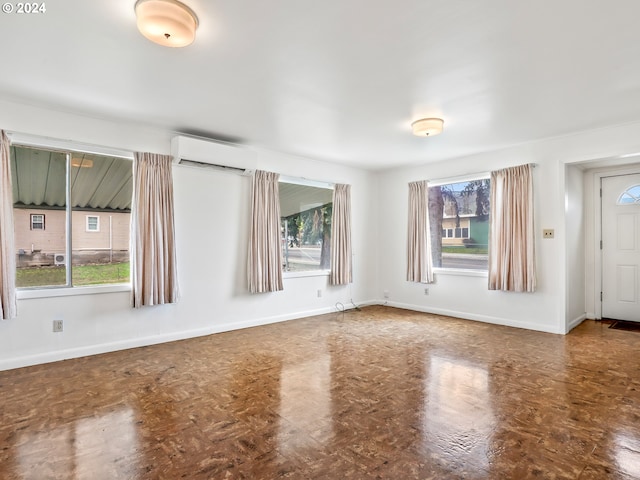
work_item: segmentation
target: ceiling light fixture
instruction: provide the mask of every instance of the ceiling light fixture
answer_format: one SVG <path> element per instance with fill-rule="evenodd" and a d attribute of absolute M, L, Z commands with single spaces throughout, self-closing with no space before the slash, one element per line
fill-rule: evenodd
<path fill-rule="evenodd" d="M 412 129 L 414 135 L 419 136 L 432 136 L 437 135 L 441 133 L 443 129 L 443 125 L 444 121 L 439 118 L 425 118 L 414 121 L 411 125 Z"/>
<path fill-rule="evenodd" d="M 72 158 L 71 161 L 71 166 L 77 168 L 92 168 L 93 166 L 93 160 L 81 158 Z"/>
<path fill-rule="evenodd" d="M 174 47 L 183 47 L 192 43 L 195 38 L 195 32 L 198 26 L 198 19 L 194 12 L 187 6 L 176 0 L 138 0 L 135 5 L 138 30 L 148 39 L 163 46 Z"/>

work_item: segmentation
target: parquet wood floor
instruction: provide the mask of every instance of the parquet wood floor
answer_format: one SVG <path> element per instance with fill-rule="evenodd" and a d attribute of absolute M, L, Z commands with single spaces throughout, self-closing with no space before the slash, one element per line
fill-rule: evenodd
<path fill-rule="evenodd" d="M 359 312 L 326 315 L 177 342 L 8 371 L 0 373 L 0 479 L 494 479 L 640 479 L 640 333 L 613 330 L 598 322 L 587 321 L 565 337 L 383 307 L 368 307 Z"/>

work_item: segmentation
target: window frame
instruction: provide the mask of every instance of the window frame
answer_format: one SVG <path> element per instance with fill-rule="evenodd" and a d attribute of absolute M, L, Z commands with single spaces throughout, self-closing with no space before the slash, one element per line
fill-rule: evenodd
<path fill-rule="evenodd" d="M 30 230 L 39 230 L 44 231 L 45 229 L 45 214 L 30 214 Z M 42 217 L 42 218 L 41 222 L 34 222 L 34 217 Z M 42 225 L 42 227 L 40 228 L 36 228 L 33 226 L 37 223 Z"/>
<path fill-rule="evenodd" d="M 326 182 L 327 181 L 312 180 L 302 177 L 297 177 L 282 175 L 279 178 L 279 183 L 285 183 L 326 189 L 333 191 L 336 183 Z M 282 272 L 283 279 L 310 277 L 321 276 L 330 276 L 330 269 L 324 269 L 300 271 L 287 271 L 283 269 Z"/>
<path fill-rule="evenodd" d="M 454 238 L 458 238 L 463 239 L 470 238 L 469 235 L 469 227 L 462 227 L 444 228 L 443 226 L 442 231 L 442 238 L 447 238 L 445 239 Z M 460 232 L 461 236 L 455 236 L 456 230 L 460 230 Z M 449 232 L 452 232 L 452 235 L 449 235 Z M 464 233 L 466 229 L 466 236 Z"/>
<path fill-rule="evenodd" d="M 640 204 L 640 184 L 635 184 L 626 188 L 618 197 L 616 204 L 618 206 L 635 206 Z M 624 202 L 623 200 L 626 196 L 630 198 L 634 200 L 630 202 Z M 638 196 L 631 193 L 632 190 L 638 190 Z"/>
<path fill-rule="evenodd" d="M 478 180 L 490 180 L 491 176 L 491 171 L 483 172 L 462 175 L 458 176 L 441 178 L 428 182 L 429 188 L 458 183 L 470 182 Z M 461 276 L 472 277 L 488 277 L 488 268 L 485 270 L 459 268 L 443 267 L 433 267 L 434 273 L 441 275 Z M 447 237 L 443 235 L 442 238 L 453 238 L 453 236 Z M 442 230 L 447 230 L 444 226 Z M 465 238 L 471 238 L 469 236 Z"/>
<path fill-rule="evenodd" d="M 89 154 L 112 157 L 134 161 L 134 155 L 132 151 L 77 142 L 56 139 L 17 132 L 6 132 L 12 146 L 46 150 L 53 152 L 58 152 L 66 155 L 66 162 L 65 179 L 66 183 L 65 196 L 65 233 L 66 237 L 65 248 L 65 259 L 66 281 L 64 285 L 53 285 L 26 287 L 16 287 L 17 299 L 42 298 L 116 292 L 132 291 L 131 278 L 127 283 L 80 286 L 73 286 L 72 281 L 72 248 L 71 219 L 73 211 L 71 204 L 71 180 L 72 168 L 71 163 L 73 154 Z"/>
<path fill-rule="evenodd" d="M 89 233 L 99 233 L 100 231 L 100 217 L 97 215 L 86 215 L 85 227 L 85 231 Z M 96 228 L 91 230 L 90 225 L 90 221 L 91 217 L 96 219 L 96 224 L 95 222 Z"/>

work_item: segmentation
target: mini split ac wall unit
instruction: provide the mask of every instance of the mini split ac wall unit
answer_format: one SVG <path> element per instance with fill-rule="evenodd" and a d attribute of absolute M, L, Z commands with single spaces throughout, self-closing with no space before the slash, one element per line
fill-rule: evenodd
<path fill-rule="evenodd" d="M 192 167 L 207 168 L 250 176 L 254 173 L 257 165 L 257 153 L 244 146 L 224 143 L 196 137 L 182 136 L 175 136 L 171 142 L 171 151 L 173 158 L 173 163 L 177 165 Z"/>

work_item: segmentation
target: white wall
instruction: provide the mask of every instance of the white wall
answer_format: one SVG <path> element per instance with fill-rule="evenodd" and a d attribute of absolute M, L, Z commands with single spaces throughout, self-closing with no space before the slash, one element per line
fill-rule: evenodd
<path fill-rule="evenodd" d="M 565 213 L 565 166 L 605 158 L 611 158 L 640 151 L 640 124 L 636 123 L 554 138 L 462 158 L 429 164 L 419 167 L 392 170 L 379 173 L 379 250 L 385 253 L 380 256 L 378 282 L 376 295 L 379 299 L 385 290 L 389 291 L 389 305 L 556 333 L 566 333 L 584 310 L 584 293 L 580 293 L 582 282 L 577 284 L 575 292 L 567 292 L 567 279 L 574 280 L 582 274 L 578 271 L 567 275 L 567 269 L 575 266 L 585 256 L 579 251 L 572 251 L 568 259 L 568 250 L 575 247 L 577 239 L 574 233 L 568 237 Z M 436 284 L 429 286 L 429 296 L 424 296 L 424 286 L 405 281 L 406 263 L 407 183 L 418 180 L 436 180 L 493 170 L 525 163 L 537 163 L 534 173 L 534 192 L 538 289 L 534 294 L 522 294 L 488 291 L 486 276 L 471 276 L 436 274 Z M 572 200 L 571 209 L 579 210 L 580 197 L 585 197 L 578 184 L 578 174 L 570 168 L 568 183 Z M 542 229 L 555 229 L 555 239 L 542 239 Z"/>
<path fill-rule="evenodd" d="M 579 252 L 567 253 L 576 243 L 576 237 L 565 233 L 574 226 L 565 214 L 565 191 L 577 202 L 581 194 L 575 172 L 564 165 L 640 152 L 640 124 L 632 124 L 546 140 L 443 162 L 376 173 L 260 150 L 258 167 L 292 176 L 352 184 L 354 279 L 353 287 L 327 287 L 327 277 L 285 279 L 285 291 L 271 294 L 248 295 L 245 288 L 246 250 L 249 209 L 249 178 L 218 172 L 204 172 L 177 166 L 174 170 L 179 273 L 182 297 L 177 305 L 130 309 L 128 292 L 23 299 L 19 301 L 19 318 L 0 322 L 0 369 L 148 344 L 332 311 L 337 300 L 348 305 L 351 298 L 357 303 L 383 300 L 383 290 L 390 291 L 389 304 L 409 308 L 564 334 L 580 308 L 579 294 L 568 292 L 566 281 L 580 275 L 566 272 L 578 263 Z M 423 294 L 424 286 L 406 282 L 407 183 L 423 179 L 435 180 L 531 162 L 538 164 L 534 174 L 538 291 L 530 295 L 487 291 L 487 276 L 438 275 L 428 297 Z M 172 133 L 134 124 L 102 120 L 0 101 L 0 127 L 8 130 L 124 149 L 168 153 Z M 52 334 L 52 319 L 64 319 L 65 332 Z M 541 240 L 542 228 L 555 228 L 555 239 Z M 317 289 L 323 290 L 323 297 L 317 298 Z"/>
<path fill-rule="evenodd" d="M 353 286 L 329 287 L 326 276 L 285 279 L 283 292 L 249 295 L 246 289 L 246 258 L 249 216 L 250 178 L 233 174 L 174 166 L 174 187 L 178 265 L 181 299 L 177 305 L 148 307 L 137 310 L 130 309 L 128 292 L 21 299 L 18 303 L 18 318 L 0 322 L 0 369 L 4 369 L 221 331 L 333 311 L 338 301 L 346 305 L 353 299 L 356 303 L 370 302 L 375 280 L 375 211 L 368 206 L 375 193 L 373 174 L 360 170 L 302 158 L 260 151 L 258 168 L 285 174 L 352 185 L 354 280 Z M 66 114 L 0 101 L 0 126 L 6 130 L 125 149 L 169 153 L 172 134 L 143 127 Z M 64 333 L 52 333 L 52 319 L 64 319 Z M 324 293 L 320 299 L 317 295 L 319 288 Z"/>
<path fill-rule="evenodd" d="M 565 173 L 565 195 L 566 257 L 566 318 L 568 322 L 567 331 L 581 323 L 586 317 L 585 291 L 586 287 L 585 278 L 585 203 L 583 170 L 574 165 L 567 165 Z"/>
<path fill-rule="evenodd" d="M 541 232 L 542 228 L 557 228 L 559 217 L 554 211 L 559 189 L 556 162 L 538 160 L 531 151 L 523 149 L 515 154 L 511 151 L 496 152 L 458 160 L 454 162 L 436 163 L 417 168 L 386 172 L 379 177 L 381 194 L 378 207 L 381 211 L 380 249 L 386 254 L 382 256 L 378 291 L 379 297 L 384 290 L 389 290 L 389 304 L 396 306 L 495 323 L 553 332 L 561 332 L 557 312 L 559 295 L 564 291 L 563 282 L 553 271 L 553 265 L 559 264 L 559 250 L 557 246 L 563 238 L 541 241 L 541 235 L 536 234 L 536 243 L 538 278 L 538 288 L 536 294 L 506 293 L 487 290 L 487 276 L 436 273 L 435 285 L 429 286 L 429 296 L 424 295 L 424 285 L 406 282 L 406 232 L 407 226 L 408 182 L 418 180 L 437 180 L 475 172 L 479 173 L 523 163 L 538 162 L 538 166 L 534 169 L 534 199 L 536 232 Z"/>

